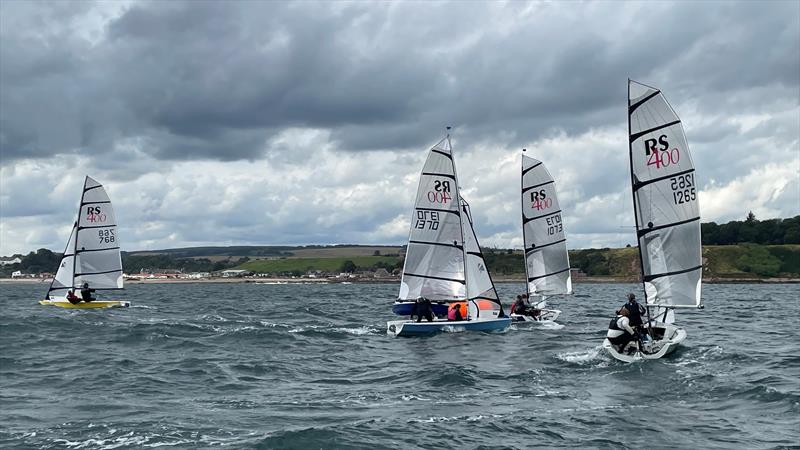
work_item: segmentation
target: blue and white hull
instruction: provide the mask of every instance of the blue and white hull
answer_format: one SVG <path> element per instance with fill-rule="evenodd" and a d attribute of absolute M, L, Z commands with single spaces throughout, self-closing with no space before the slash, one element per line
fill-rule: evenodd
<path fill-rule="evenodd" d="M 395 336 L 416 336 L 429 335 L 442 332 L 451 332 L 472 331 L 495 332 L 503 331 L 509 327 L 511 323 L 511 319 L 507 317 L 478 320 L 458 321 L 436 320 L 432 322 L 422 321 L 418 322 L 409 320 L 399 320 L 387 322 L 387 334 Z"/>

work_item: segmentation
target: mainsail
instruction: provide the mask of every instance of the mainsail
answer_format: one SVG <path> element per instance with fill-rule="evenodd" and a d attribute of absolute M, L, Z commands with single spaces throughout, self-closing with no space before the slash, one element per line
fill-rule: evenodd
<path fill-rule="evenodd" d="M 433 147 L 430 151 L 422 172 L 416 198 L 399 294 L 399 301 L 413 300 L 419 297 L 425 297 L 433 301 L 445 301 L 464 300 L 467 294 L 466 287 L 464 243 L 460 210 L 457 178 L 448 136 Z"/>
<path fill-rule="evenodd" d="M 69 289 L 81 287 L 84 283 L 88 283 L 90 288 L 100 290 L 122 289 L 123 285 L 121 257 L 114 212 L 109 198 L 101 184 L 87 176 L 85 181 L 79 208 L 78 220 L 74 226 L 56 275 L 48 293 L 48 297 L 64 297 Z"/>
<path fill-rule="evenodd" d="M 570 268 L 561 211 L 556 194 L 554 180 L 541 161 L 522 155 L 521 190 L 523 233 L 525 252 L 525 262 L 528 293 L 532 295 L 549 295 L 572 294 Z"/>
<path fill-rule="evenodd" d="M 474 230 L 469 204 L 461 197 L 461 208 L 464 239 L 464 245 L 466 272 L 466 289 L 467 297 L 470 301 L 470 316 L 475 317 L 480 317 L 482 312 L 498 312 L 503 309 L 480 248 L 478 240 Z"/>
<path fill-rule="evenodd" d="M 637 233 L 647 303 L 668 306 L 699 306 L 701 299 L 702 262 L 699 209 L 694 166 L 680 119 L 659 90 L 633 81 L 629 80 L 629 141 L 631 177 Z"/>

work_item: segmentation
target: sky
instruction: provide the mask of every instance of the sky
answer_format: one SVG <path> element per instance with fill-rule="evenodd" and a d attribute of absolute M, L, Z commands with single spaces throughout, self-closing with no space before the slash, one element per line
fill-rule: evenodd
<path fill-rule="evenodd" d="M 750 210 L 760 219 L 800 215 L 800 3 L 795 1 L 735 2 L 159 2 L 28 2 L 7 0 L 0 3 L 0 256 L 44 247 L 62 252 L 75 216 L 85 174 L 104 184 L 116 210 L 123 251 L 209 245 L 405 244 L 419 175 L 429 148 L 442 139 L 449 125 L 463 196 L 471 203 L 476 232 L 483 247 L 522 248 L 519 178 L 521 148 L 544 163 L 555 178 L 570 249 L 635 244 L 627 151 L 627 78 L 659 87 L 682 119 L 696 166 L 702 222 L 742 220 Z"/>

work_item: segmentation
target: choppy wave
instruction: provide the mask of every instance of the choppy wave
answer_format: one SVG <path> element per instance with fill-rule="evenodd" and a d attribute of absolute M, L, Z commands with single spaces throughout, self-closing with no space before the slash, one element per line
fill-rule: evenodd
<path fill-rule="evenodd" d="M 800 388 L 797 384 L 800 355 L 794 320 L 800 311 L 794 290 L 784 286 L 706 286 L 708 300 L 705 311 L 680 313 L 679 320 L 689 333 L 685 345 L 665 359 L 626 365 L 610 358 L 600 347 L 609 318 L 632 285 L 580 285 L 588 301 L 570 302 L 557 323 L 515 324 L 504 334 L 473 333 L 457 330 L 422 339 L 394 339 L 384 332 L 397 286 L 391 285 L 134 285 L 124 291 L 133 308 L 77 311 L 43 307 L 32 302 L 36 285 L 4 285 L 4 313 L 0 318 L 0 424 L 0 448 L 200 448 L 222 446 L 237 448 L 502 448 L 558 447 L 625 448 L 650 447 L 653 435 L 669 435 L 675 448 L 781 448 L 800 442 Z M 521 286 L 499 285 L 501 296 L 510 299 Z M 730 300 L 740 314 L 722 314 Z M 754 304 L 753 297 L 773 300 Z"/>

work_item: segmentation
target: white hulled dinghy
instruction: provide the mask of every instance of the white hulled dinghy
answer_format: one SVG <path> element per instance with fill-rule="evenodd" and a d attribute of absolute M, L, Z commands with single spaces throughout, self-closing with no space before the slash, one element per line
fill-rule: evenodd
<path fill-rule="evenodd" d="M 74 309 L 121 307 L 131 306 L 129 302 L 117 300 L 93 300 L 89 302 L 80 301 L 74 304 L 67 299 L 68 292 L 72 291 L 77 295 L 84 284 L 88 284 L 89 288 L 97 291 L 118 290 L 123 289 L 122 265 L 114 211 L 107 193 L 101 184 L 87 176 L 85 180 L 79 208 L 78 218 L 73 227 L 58 269 L 44 300 L 39 304 Z"/>
<path fill-rule="evenodd" d="M 571 274 L 561 211 L 557 197 L 554 180 L 542 162 L 522 154 L 521 179 L 522 228 L 523 234 L 526 277 L 526 289 L 531 305 L 521 313 L 514 311 L 510 316 L 515 321 L 555 321 L 562 311 L 547 308 L 546 297 L 557 295 L 568 295 L 572 293 Z"/>
<path fill-rule="evenodd" d="M 411 316 L 416 299 L 423 298 L 430 300 L 435 320 L 431 321 L 396 320 L 387 322 L 387 333 L 397 336 L 425 335 L 443 331 L 499 331 L 508 328 L 511 320 L 504 314 L 494 286 L 483 258 L 473 227 L 469 206 L 460 195 L 449 135 L 430 150 L 420 178 L 398 299 L 393 308 L 396 314 Z M 466 320 L 447 321 L 446 316 L 450 305 L 467 303 Z"/>
<path fill-rule="evenodd" d="M 675 308 L 701 308 L 702 257 L 699 208 L 694 166 L 680 119 L 658 89 L 629 80 L 629 143 L 631 178 L 637 234 L 647 312 L 645 325 L 648 336 L 643 343 L 634 342 L 628 349 L 619 349 L 605 338 L 602 346 L 616 359 L 628 362 L 644 359 L 657 359 L 673 351 L 686 337 L 686 330 L 675 325 Z"/>

